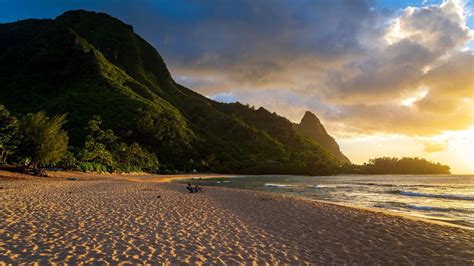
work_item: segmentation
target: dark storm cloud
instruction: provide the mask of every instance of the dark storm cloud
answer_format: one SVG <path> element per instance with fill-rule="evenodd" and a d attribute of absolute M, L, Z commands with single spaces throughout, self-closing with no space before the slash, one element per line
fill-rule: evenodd
<path fill-rule="evenodd" d="M 219 62 L 203 61 L 209 64 L 219 64 L 223 61 L 229 65 L 241 57 L 293 54 L 315 54 L 321 56 L 332 56 L 359 51 L 358 32 L 364 28 L 362 24 L 367 23 L 372 15 L 369 9 L 373 1 L 285 1 L 281 0 L 269 1 L 256 1 L 252 0 L 234 1 L 173 1 L 172 6 L 164 9 L 158 7 L 155 12 L 149 14 L 151 21 L 156 21 L 146 26 L 156 35 L 151 36 L 162 51 L 170 56 L 170 60 L 175 61 L 202 63 L 202 58 L 210 54 L 218 55 Z M 174 10 L 170 16 L 169 9 Z"/>
<path fill-rule="evenodd" d="M 376 14 L 369 8 L 375 4 L 371 1 L 255 1 L 250 0 L 238 1 L 181 1 L 172 1 L 170 6 L 165 7 L 155 4 L 129 15 L 139 32 L 157 47 L 176 76 L 192 76 L 215 81 L 213 86 L 201 86 L 203 82 L 195 79 L 187 79 L 197 81 L 184 84 L 205 93 L 218 92 L 225 88 L 240 86 L 266 89 L 274 83 L 280 83 L 282 72 L 288 73 L 292 69 L 297 72 L 302 68 L 309 67 L 305 72 L 315 72 L 350 56 L 354 56 L 361 53 L 362 49 L 359 38 L 362 31 L 370 32 Z M 301 84 L 291 84 L 292 89 L 298 89 Z"/>

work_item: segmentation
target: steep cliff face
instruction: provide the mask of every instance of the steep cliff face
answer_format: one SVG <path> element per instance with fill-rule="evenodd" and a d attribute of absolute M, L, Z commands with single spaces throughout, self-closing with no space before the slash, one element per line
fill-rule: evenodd
<path fill-rule="evenodd" d="M 295 125 L 296 130 L 301 134 L 315 141 L 332 154 L 343 163 L 350 163 L 350 161 L 341 151 L 339 146 L 333 137 L 329 135 L 324 127 L 321 123 L 317 116 L 307 110 L 300 123 Z"/>

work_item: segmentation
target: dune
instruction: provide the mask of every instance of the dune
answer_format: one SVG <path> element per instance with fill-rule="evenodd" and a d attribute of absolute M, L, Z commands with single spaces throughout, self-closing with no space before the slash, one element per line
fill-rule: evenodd
<path fill-rule="evenodd" d="M 205 187 L 205 193 L 189 194 L 181 184 L 156 182 L 113 177 L 94 179 L 85 175 L 77 181 L 67 181 L 62 178 L 0 179 L 0 262 L 7 263 L 111 263 L 126 262 L 134 264 L 141 263 L 194 263 L 198 264 L 223 263 L 267 263 L 374 264 L 450 264 L 457 265 L 474 263 L 474 231 L 466 229 L 396 216 L 383 213 L 261 192 L 212 187 Z"/>

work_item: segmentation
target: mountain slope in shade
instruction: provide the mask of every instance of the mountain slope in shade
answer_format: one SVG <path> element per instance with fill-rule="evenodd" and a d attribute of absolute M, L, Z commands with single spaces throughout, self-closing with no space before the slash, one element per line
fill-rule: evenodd
<path fill-rule="evenodd" d="M 106 14 L 79 10 L 69 11 L 54 19 L 26 20 L 0 25 L 0 103 L 16 114 L 45 110 L 50 115 L 68 113 L 68 129 L 72 145 L 78 146 L 83 144 L 87 122 L 96 114 L 102 117 L 105 127 L 112 129 L 124 140 L 130 142 L 135 141 L 154 153 L 166 169 L 209 171 L 227 173 L 290 174 L 309 174 L 316 175 L 335 174 L 339 161 L 315 141 L 299 135 L 288 120 L 262 108 L 255 110 L 244 105 L 218 103 L 180 85 L 175 82 L 158 52 L 149 44 L 134 32 L 132 27 Z"/>
<path fill-rule="evenodd" d="M 324 148 L 333 154 L 339 160 L 344 163 L 350 163 L 350 161 L 341 151 L 339 146 L 333 137 L 330 136 L 316 115 L 308 111 L 307 111 L 301 120 L 300 124 L 295 124 L 296 130 L 301 134 L 317 142 Z"/>

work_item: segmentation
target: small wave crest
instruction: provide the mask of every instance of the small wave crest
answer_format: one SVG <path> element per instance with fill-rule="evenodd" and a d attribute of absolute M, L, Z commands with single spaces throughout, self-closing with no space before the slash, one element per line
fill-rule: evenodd
<path fill-rule="evenodd" d="M 405 210 L 407 209 L 415 211 L 425 212 L 431 212 L 430 216 L 435 214 L 433 213 L 448 213 L 446 212 L 466 213 L 470 214 L 474 212 L 473 211 L 465 209 L 448 207 L 434 206 L 421 205 L 409 204 L 401 202 L 385 202 L 383 203 L 375 204 L 374 207 L 377 207 L 386 209 L 390 209 Z"/>
<path fill-rule="evenodd" d="M 306 187 L 311 188 L 332 188 L 336 186 L 327 185 L 323 185 L 319 184 L 317 185 L 309 185 Z"/>
<path fill-rule="evenodd" d="M 419 205 L 410 204 L 402 203 L 396 202 L 398 203 L 391 203 L 391 205 L 397 206 L 402 208 L 406 208 L 419 211 L 423 211 L 440 212 L 449 212 L 468 213 L 472 213 L 472 211 L 465 209 L 454 208 L 446 207 L 433 206 Z"/>
<path fill-rule="evenodd" d="M 445 208 L 429 206 L 410 205 L 407 205 L 408 208 L 416 210 L 427 211 L 433 211 L 446 212 L 453 211 L 456 209 L 449 208 Z"/>
<path fill-rule="evenodd" d="M 264 186 L 269 187 L 279 187 L 284 188 L 289 187 L 293 187 L 293 185 L 285 184 L 269 183 L 265 183 Z"/>
<path fill-rule="evenodd" d="M 389 187 L 394 187 L 398 185 L 390 184 L 372 183 L 354 183 L 357 185 L 370 186 L 374 186 Z"/>
<path fill-rule="evenodd" d="M 320 189 L 325 188 L 333 188 L 331 189 L 338 188 L 349 188 L 353 187 L 353 185 L 343 184 L 318 184 L 316 185 L 308 185 L 305 187 L 310 188 Z"/>
<path fill-rule="evenodd" d="M 355 185 L 368 186 L 387 187 L 412 187 L 416 188 L 420 187 L 425 188 L 440 187 L 444 187 L 444 188 L 449 187 L 451 186 L 441 185 L 436 185 L 412 184 L 397 184 L 379 183 L 354 183 Z"/>
<path fill-rule="evenodd" d="M 422 193 L 407 191 L 393 190 L 395 191 L 390 191 L 391 194 L 398 194 L 406 196 L 417 197 L 424 197 L 437 198 L 448 199 L 461 200 L 474 201 L 474 196 L 465 195 L 451 194 L 438 194 Z"/>

